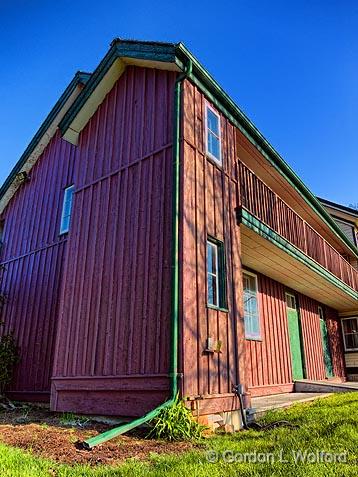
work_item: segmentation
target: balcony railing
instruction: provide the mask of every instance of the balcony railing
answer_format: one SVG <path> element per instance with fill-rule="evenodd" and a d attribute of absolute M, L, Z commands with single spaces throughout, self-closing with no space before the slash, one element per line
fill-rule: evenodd
<path fill-rule="evenodd" d="M 239 195 L 240 205 L 246 209 L 257 218 L 325 268 L 352 288 L 358 291 L 358 271 L 354 268 L 318 233 L 290 207 L 278 196 L 247 167 L 239 161 L 238 163 L 239 171 Z"/>

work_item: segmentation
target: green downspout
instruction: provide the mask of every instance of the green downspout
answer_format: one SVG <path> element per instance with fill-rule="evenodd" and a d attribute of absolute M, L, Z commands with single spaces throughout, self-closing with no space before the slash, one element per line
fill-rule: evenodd
<path fill-rule="evenodd" d="M 112 439 L 133 429 L 149 421 L 157 416 L 161 410 L 172 405 L 175 401 L 178 391 L 178 350 L 179 328 L 179 224 L 180 202 L 180 146 L 181 100 L 182 82 L 191 72 L 193 63 L 189 60 L 188 66 L 186 67 L 185 72 L 178 76 L 175 83 L 174 111 L 173 152 L 173 224 L 172 275 L 171 343 L 170 387 L 170 398 L 166 401 L 145 415 L 128 423 L 124 424 L 85 441 L 82 444 L 84 448 L 89 450 L 98 445 Z"/>

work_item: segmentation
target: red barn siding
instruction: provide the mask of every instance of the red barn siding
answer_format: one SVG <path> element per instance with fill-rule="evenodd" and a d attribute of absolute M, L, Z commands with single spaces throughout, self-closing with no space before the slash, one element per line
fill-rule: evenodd
<path fill-rule="evenodd" d="M 298 302 L 300 315 L 301 327 L 303 341 L 305 368 L 305 377 L 308 379 L 321 380 L 326 378 L 326 373 L 323 355 L 322 334 L 321 336 L 320 322 L 318 310 L 319 303 L 312 299 L 298 293 Z"/>
<path fill-rule="evenodd" d="M 221 117 L 223 148 L 223 170 L 207 160 L 204 151 L 204 126 L 205 100 L 202 94 L 189 82 L 185 82 L 183 98 L 184 124 L 183 138 L 182 191 L 182 239 L 181 250 L 182 318 L 182 351 L 183 395 L 188 396 L 215 397 L 199 404 L 201 412 L 237 408 L 238 404 L 232 396 L 232 385 L 244 381 L 244 361 L 242 305 L 242 286 L 240 252 L 240 229 L 237 225 L 235 213 L 236 197 L 235 134 L 234 128 L 225 118 Z M 211 309 L 206 306 L 206 244 L 208 234 L 224 242 L 225 247 L 228 283 L 228 312 Z M 222 341 L 221 353 L 210 354 L 205 352 L 207 337 Z"/>
<path fill-rule="evenodd" d="M 1 262 L 5 269 L 1 274 L 1 292 L 8 296 L 0 318 L 5 321 L 4 332 L 13 330 L 21 351 L 21 360 L 17 367 L 15 378 L 10 390 L 18 396 L 33 397 L 37 399 L 49 397 L 54 344 L 57 322 L 59 296 L 62 279 L 62 266 L 67 237 L 59 237 L 63 190 L 67 186 L 72 183 L 75 159 L 75 148 L 64 141 L 57 134 L 50 143 L 31 171 L 30 181 L 22 186 L 11 201 L 1 217 L 5 222 Z"/>
<path fill-rule="evenodd" d="M 78 160 L 75 178 L 76 191 L 62 293 L 53 383 L 53 409 L 124 415 L 138 415 L 152 408 L 168 396 L 169 382 L 168 374 L 169 363 L 171 288 L 172 125 L 175 73 L 143 68 L 128 67 L 99 108 L 81 135 L 77 152 Z"/>
<path fill-rule="evenodd" d="M 343 379 L 346 379 L 346 371 L 344 357 L 344 349 L 342 331 L 341 325 L 341 321 L 336 310 L 334 310 L 328 307 L 325 307 L 325 314 L 331 352 L 333 368 L 334 375 Z"/>
<path fill-rule="evenodd" d="M 248 384 L 252 395 L 270 394 L 276 392 L 283 392 L 292 390 L 292 371 L 287 322 L 287 316 L 285 296 L 285 286 L 261 274 L 257 274 L 258 278 L 258 296 L 261 330 L 261 340 L 246 340 L 246 348 L 248 376 Z"/>

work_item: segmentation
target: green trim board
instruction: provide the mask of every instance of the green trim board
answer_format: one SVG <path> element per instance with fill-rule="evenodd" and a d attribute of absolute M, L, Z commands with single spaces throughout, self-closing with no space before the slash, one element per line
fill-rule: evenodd
<path fill-rule="evenodd" d="M 358 301 L 358 293 L 348 285 L 307 255 L 262 222 L 245 209 L 241 208 L 239 212 L 239 221 L 241 223 L 272 243 L 305 265 L 335 286 L 339 288 L 348 295 Z"/>
<path fill-rule="evenodd" d="M 80 72 L 77 72 L 72 80 L 52 109 L 38 130 L 28 146 L 12 170 L 0 189 L 0 200 L 2 199 L 18 173 L 19 173 L 29 158 L 52 123 L 63 107 L 66 102 L 79 84 L 86 84 L 90 77 L 90 73 Z"/>

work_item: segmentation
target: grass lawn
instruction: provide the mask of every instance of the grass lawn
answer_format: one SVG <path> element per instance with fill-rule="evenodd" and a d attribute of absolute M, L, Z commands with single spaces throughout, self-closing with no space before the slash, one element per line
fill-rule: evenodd
<path fill-rule="evenodd" d="M 358 393 L 346 393 L 304 404 L 298 404 L 287 410 L 272 412 L 265 417 L 266 423 L 284 419 L 299 427 L 287 428 L 282 427 L 265 431 L 245 431 L 230 435 L 218 435 L 204 439 L 204 448 L 187 451 L 180 455 L 149 455 L 147 460 L 141 461 L 130 459 L 125 463 L 115 467 L 70 466 L 56 463 L 36 457 L 34 454 L 0 444 L 0 477 L 25 477 L 73 476 L 78 477 L 122 476 L 211 477 L 236 476 L 325 476 L 358 476 Z M 322 451 L 333 454 L 347 453 L 346 463 L 333 463 L 323 462 L 319 463 L 301 462 L 295 463 L 293 452 L 297 451 L 315 453 Z M 236 462 L 225 462 L 221 455 L 227 450 L 227 460 L 245 459 L 244 453 L 269 453 L 268 462 L 264 463 Z M 212 463 L 208 462 L 207 455 L 208 451 L 213 451 L 216 462 Z M 279 462 L 280 452 L 287 462 Z"/>

